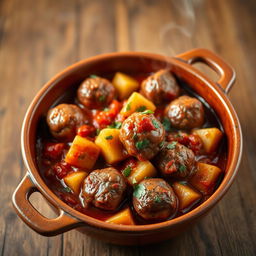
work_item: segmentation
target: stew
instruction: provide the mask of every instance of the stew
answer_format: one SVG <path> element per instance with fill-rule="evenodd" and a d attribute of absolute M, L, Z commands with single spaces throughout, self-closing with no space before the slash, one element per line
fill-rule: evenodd
<path fill-rule="evenodd" d="M 181 80 L 176 77 L 168 70 L 161 70 L 151 74 L 126 74 L 119 72 L 114 74 L 98 76 L 93 74 L 85 79 L 76 89 L 75 94 L 69 93 L 49 109 L 38 128 L 37 139 L 37 161 L 42 176 L 46 183 L 59 198 L 78 211 L 106 222 L 124 225 L 139 225 L 159 222 L 174 218 L 190 211 L 209 198 L 221 182 L 225 172 L 227 152 L 227 144 L 221 124 L 211 107 L 201 98 L 197 95 Z"/>

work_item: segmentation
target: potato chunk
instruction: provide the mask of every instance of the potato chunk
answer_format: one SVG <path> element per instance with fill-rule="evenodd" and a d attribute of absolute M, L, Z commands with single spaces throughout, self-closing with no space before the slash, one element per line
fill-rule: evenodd
<path fill-rule="evenodd" d="M 102 130 L 101 130 L 100 134 L 96 137 L 95 144 L 100 147 L 102 153 L 105 159 L 108 164 L 112 164 L 125 159 L 128 155 L 126 154 L 123 146 L 119 138 L 119 133 L 120 131 L 118 129 L 106 128 Z"/>
<path fill-rule="evenodd" d="M 222 170 L 216 166 L 203 163 L 198 163 L 197 166 L 197 171 L 192 177 L 189 182 L 193 186 L 201 192 L 206 195 L 208 195 L 212 193 L 217 181 L 219 177 L 222 172 Z"/>
<path fill-rule="evenodd" d="M 127 208 L 123 210 L 114 215 L 105 221 L 108 223 L 111 223 L 125 225 L 133 225 L 135 224 L 130 210 L 131 209 Z"/>
<path fill-rule="evenodd" d="M 80 188 L 83 181 L 88 174 L 88 173 L 81 171 L 77 171 L 79 172 L 74 172 L 67 175 L 64 179 L 65 184 L 76 194 L 79 194 Z"/>
<path fill-rule="evenodd" d="M 204 149 L 206 153 L 211 153 L 215 151 L 216 150 L 223 135 L 223 133 L 217 128 L 207 128 L 203 129 L 197 129 L 193 131 L 193 135 L 194 134 L 198 135 L 201 139 L 203 143 Z"/>
<path fill-rule="evenodd" d="M 132 93 L 132 94 L 124 105 L 120 112 L 120 114 L 124 116 L 124 117 L 128 117 L 130 115 L 135 112 L 141 112 L 145 110 L 148 110 L 155 111 L 156 107 L 154 104 L 139 93 L 137 92 Z"/>
<path fill-rule="evenodd" d="M 74 138 L 74 139 L 70 148 L 65 158 L 65 161 L 70 164 L 76 167 L 88 170 L 92 169 L 98 157 L 100 152 L 100 148 L 91 141 L 78 135 Z"/>
<path fill-rule="evenodd" d="M 152 165 L 150 161 L 138 161 L 136 167 L 130 169 L 130 173 L 128 176 L 124 169 L 123 175 L 127 176 L 128 182 L 132 185 L 139 183 L 141 181 L 146 178 L 155 177 L 157 174 L 156 168 Z M 127 168 L 129 168 L 128 166 L 126 169 L 127 171 Z"/>
<path fill-rule="evenodd" d="M 184 184 L 180 182 L 175 182 L 173 185 L 173 189 L 179 200 L 179 209 L 182 211 L 184 211 L 191 207 L 196 203 L 202 198 L 202 195 L 198 192 L 193 189 L 186 184 L 184 182 Z"/>
<path fill-rule="evenodd" d="M 137 90 L 139 88 L 139 84 L 138 81 L 137 81 L 131 77 L 123 73 L 119 72 L 117 72 L 114 77 L 112 81 L 112 83 L 118 92 L 119 99 L 122 100 L 123 100 L 129 97 L 132 92 Z"/>

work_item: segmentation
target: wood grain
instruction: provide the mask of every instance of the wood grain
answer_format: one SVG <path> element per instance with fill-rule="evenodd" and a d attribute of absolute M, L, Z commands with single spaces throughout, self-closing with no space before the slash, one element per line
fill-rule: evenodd
<path fill-rule="evenodd" d="M 205 1 L 201 0 L 182 1 L 166 0 L 111 0 L 107 1 L 101 0 L 63 0 L 59 1 L 41 0 L 0 0 L 0 125 L 0 196 L 0 251 L 2 255 L 140 255 L 256 255 L 256 199 L 255 195 L 256 175 L 255 169 L 256 163 L 256 123 L 255 119 L 256 105 L 255 97 L 256 93 L 255 79 L 256 53 L 255 49 L 256 41 L 255 27 L 256 21 L 256 2 L 252 0 Z M 19 141 L 22 119 L 30 102 L 40 87 L 55 74 L 67 66 L 81 59 L 106 52 L 131 50 L 161 53 L 167 55 L 173 55 L 195 47 L 202 47 L 210 49 L 219 54 L 233 66 L 237 73 L 237 81 L 229 96 L 239 116 L 244 134 L 244 153 L 239 173 L 229 192 L 215 208 L 205 218 L 186 233 L 170 241 L 143 247 L 125 247 L 106 244 L 81 234 L 76 231 L 72 231 L 60 236 L 48 238 L 40 236 L 28 228 L 16 215 L 11 205 L 11 195 L 26 171 L 21 158 Z M 50 214 L 50 210 L 46 208 L 43 199 L 36 199 L 38 208 L 46 214 Z M 202 69 L 213 78 L 217 79 L 206 68 Z"/>

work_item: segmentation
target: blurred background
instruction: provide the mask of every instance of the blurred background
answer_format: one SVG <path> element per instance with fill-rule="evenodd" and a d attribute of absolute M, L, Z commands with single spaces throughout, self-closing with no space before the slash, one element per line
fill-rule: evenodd
<path fill-rule="evenodd" d="M 84 0 L 0 0 L 0 171 L 0 254 L 9 256 L 19 255 L 151 255 L 256 255 L 256 207 L 255 188 L 256 182 L 255 161 L 256 145 L 256 123 L 255 119 L 256 105 L 255 97 L 256 93 L 255 79 L 256 55 L 255 47 L 256 43 L 256 0 Z M 244 153 L 239 174 L 229 192 L 213 211 L 188 232 L 170 241 L 143 247 L 125 247 L 110 245 L 92 239 L 75 231 L 53 238 L 42 237 L 31 230 L 17 217 L 11 205 L 11 196 L 15 188 L 26 172 L 20 153 L 20 130 L 26 110 L 38 90 L 55 74 L 76 61 L 99 54 L 118 51 L 138 51 L 159 53 L 169 57 L 197 47 L 206 48 L 212 50 L 233 66 L 237 74 L 237 80 L 229 96 L 239 116 L 244 134 Z M 50 211 L 40 198 L 36 198 L 35 206 L 50 216 Z M 197 66 L 213 79 L 217 79 L 216 75 L 203 66 Z"/>

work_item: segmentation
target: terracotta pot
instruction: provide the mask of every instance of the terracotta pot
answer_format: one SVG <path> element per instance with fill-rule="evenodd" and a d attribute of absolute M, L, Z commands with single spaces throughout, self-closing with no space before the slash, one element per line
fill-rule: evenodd
<path fill-rule="evenodd" d="M 232 68 L 216 55 L 206 49 L 196 49 L 174 57 L 166 57 L 154 54 L 133 52 L 107 54 L 94 57 L 81 61 L 69 67 L 49 81 L 39 92 L 32 102 L 25 116 L 21 136 L 23 158 L 28 172 L 17 188 L 13 195 L 13 204 L 16 211 L 23 221 L 38 233 L 48 236 L 56 235 L 75 228 L 90 235 L 106 241 L 118 244 L 142 244 L 155 242 L 170 238 L 177 235 L 203 216 L 219 201 L 229 188 L 235 177 L 240 161 L 242 149 L 242 140 L 240 124 L 236 114 L 226 94 L 234 82 L 235 74 Z M 161 68 L 170 68 L 176 75 L 184 80 L 194 91 L 205 99 L 218 115 L 223 125 L 228 143 L 228 157 L 225 177 L 219 187 L 209 199 L 193 210 L 184 215 L 171 220 L 155 224 L 131 226 L 110 224 L 85 215 L 73 209 L 63 202 L 47 187 L 39 173 L 36 161 L 35 143 L 37 126 L 40 117 L 47 112 L 48 108 L 68 90 L 78 84 L 87 76 L 91 74 L 106 74 L 118 71 L 131 72 L 150 72 L 159 70 Z M 29 203 L 29 196 L 36 191 L 40 192 L 57 211 L 60 215 L 54 219 L 45 218 Z M 219 74 L 219 81 L 213 82 L 191 65 L 196 62 L 205 63 Z"/>

